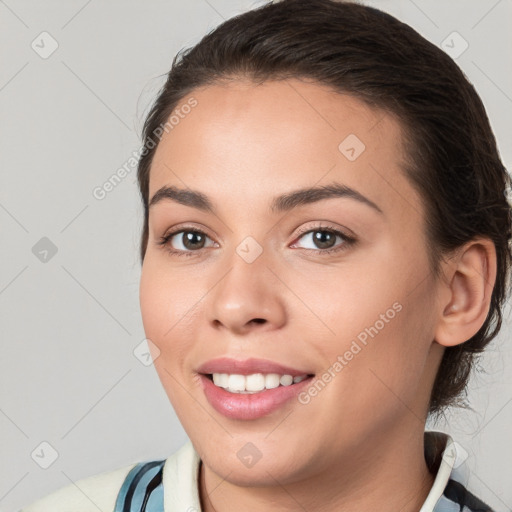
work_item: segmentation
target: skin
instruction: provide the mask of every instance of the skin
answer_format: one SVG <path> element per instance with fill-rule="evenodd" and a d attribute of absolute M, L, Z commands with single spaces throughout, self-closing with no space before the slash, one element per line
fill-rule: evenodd
<path fill-rule="evenodd" d="M 337 93 L 312 82 L 293 79 L 256 85 L 244 79 L 192 91 L 198 105 L 161 139 L 151 167 L 149 198 L 164 185 L 203 191 L 217 208 L 214 215 L 167 199 L 150 207 L 149 238 L 140 284 L 141 311 L 146 335 L 153 343 L 154 364 L 169 399 L 202 460 L 200 478 L 202 508 L 206 511 L 272 510 L 358 511 L 365 510 L 418 511 L 434 482 L 423 457 L 423 436 L 430 392 L 445 347 L 462 343 L 478 331 L 487 316 L 496 270 L 494 245 L 487 239 L 473 241 L 442 262 L 443 278 L 436 280 L 430 271 L 424 227 L 425 212 L 420 197 L 402 173 L 401 125 L 390 115 L 369 107 L 354 97 Z M 308 404 L 293 400 L 268 416 L 248 421 L 228 419 L 215 411 L 206 400 L 195 371 L 200 364 L 219 356 L 265 358 L 321 376 L 366 328 L 372 326 L 396 302 L 403 307 Z M 306 187 L 335 183 L 350 186 L 378 205 L 383 214 L 351 198 L 329 198 L 279 214 L 269 212 L 272 197 Z M 299 228 L 317 229 L 321 222 L 357 238 L 352 246 L 338 236 L 332 244 L 345 248 L 338 252 L 323 255 L 310 234 L 299 235 Z M 160 238 L 180 224 L 206 232 L 205 247 L 188 249 L 179 233 L 166 247 L 157 244 Z M 337 147 L 350 134 L 355 134 L 367 148 L 352 162 Z M 249 235 L 261 245 L 262 254 L 248 264 L 235 249 Z M 236 454 L 249 441 L 263 454 L 255 465 L 247 469 Z M 194 252 L 190 257 L 169 254 L 168 249 Z"/>

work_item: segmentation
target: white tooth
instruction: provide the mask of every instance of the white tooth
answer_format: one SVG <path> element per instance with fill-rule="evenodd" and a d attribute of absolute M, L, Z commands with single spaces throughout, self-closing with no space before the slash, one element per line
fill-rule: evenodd
<path fill-rule="evenodd" d="M 230 391 L 244 391 L 245 389 L 246 379 L 244 375 L 235 374 L 231 374 L 228 378 L 228 387 Z"/>
<path fill-rule="evenodd" d="M 275 374 L 267 374 L 265 377 L 265 386 L 268 390 L 269 389 L 275 388 L 279 386 L 280 376 L 281 375 Z"/>
<path fill-rule="evenodd" d="M 246 380 L 245 389 L 252 392 L 264 390 L 265 386 L 265 376 L 259 372 L 255 374 L 247 375 Z"/>
<path fill-rule="evenodd" d="M 280 384 L 284 386 L 287 386 L 292 384 L 293 382 L 293 377 L 290 375 L 284 375 L 280 377 Z"/>
<path fill-rule="evenodd" d="M 228 374 L 222 373 L 213 373 L 213 380 L 214 384 L 220 387 L 226 388 L 228 385 Z"/>
<path fill-rule="evenodd" d="M 276 374 L 264 374 L 258 373 L 247 375 L 220 373 L 213 373 L 212 376 L 214 384 L 219 387 L 224 388 L 229 391 L 235 393 L 256 393 L 266 389 L 271 389 L 276 388 L 280 385 L 285 386 L 300 382 L 307 378 L 307 375 L 293 377 L 287 374 L 282 375 Z"/>

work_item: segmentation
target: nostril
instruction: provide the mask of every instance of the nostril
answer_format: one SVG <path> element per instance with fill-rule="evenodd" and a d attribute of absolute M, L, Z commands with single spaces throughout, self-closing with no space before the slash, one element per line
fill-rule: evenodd
<path fill-rule="evenodd" d="M 257 318 L 252 320 L 253 322 L 261 324 L 261 323 L 265 323 L 265 319 Z"/>

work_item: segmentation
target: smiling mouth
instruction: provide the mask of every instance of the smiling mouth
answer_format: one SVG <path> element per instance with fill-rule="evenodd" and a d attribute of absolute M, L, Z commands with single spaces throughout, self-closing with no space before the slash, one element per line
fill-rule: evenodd
<path fill-rule="evenodd" d="M 239 374 L 217 373 L 211 374 L 204 374 L 214 385 L 231 393 L 244 394 L 253 394 L 280 387 L 285 387 L 297 384 L 310 377 L 315 376 L 312 374 L 305 374 L 297 376 L 293 376 L 288 374 L 266 373 L 257 373 L 245 375 Z"/>

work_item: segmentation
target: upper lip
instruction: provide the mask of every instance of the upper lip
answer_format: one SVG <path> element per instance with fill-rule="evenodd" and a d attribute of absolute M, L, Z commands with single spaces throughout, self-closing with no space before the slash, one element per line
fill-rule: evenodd
<path fill-rule="evenodd" d="M 223 373 L 232 374 L 248 375 L 256 373 L 273 373 L 281 375 L 301 376 L 312 374 L 309 372 L 287 366 L 269 360 L 253 358 L 242 360 L 226 357 L 222 357 L 207 361 L 198 368 L 197 372 L 203 374 Z"/>

